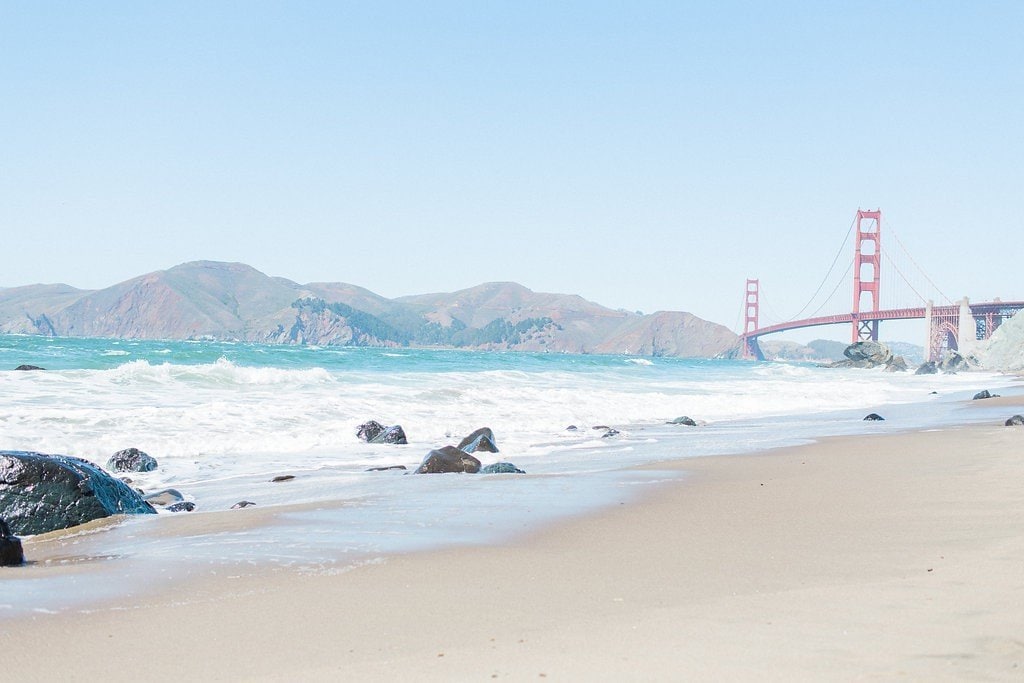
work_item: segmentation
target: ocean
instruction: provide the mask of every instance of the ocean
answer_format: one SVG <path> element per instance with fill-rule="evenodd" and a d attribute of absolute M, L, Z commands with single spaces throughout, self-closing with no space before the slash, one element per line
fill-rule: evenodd
<path fill-rule="evenodd" d="M 635 466 L 706 455 L 744 453 L 807 442 L 826 436 L 922 429 L 996 418 L 995 412 L 963 405 L 976 391 L 1009 386 L 1010 378 L 987 373 L 919 376 L 870 370 L 824 369 L 809 364 L 443 350 L 273 346 L 207 341 L 142 341 L 0 336 L 0 449 L 74 455 L 103 465 L 115 451 L 135 446 L 159 460 L 156 471 L 130 474 L 134 485 L 151 492 L 173 487 L 196 505 L 195 511 L 116 520 L 56 534 L 46 558 L 21 569 L 0 571 L 0 615 L 75 609 L 167 581 L 213 573 L 263 570 L 334 573 L 393 554 L 460 544 L 496 542 L 561 519 L 629 501 L 676 474 Z M 493 429 L 500 453 L 476 453 L 483 463 L 512 462 L 526 475 L 410 475 L 429 450 L 452 444 L 481 426 Z M 370 420 L 404 427 L 408 445 L 367 444 L 356 438 L 357 425 Z M 695 428 L 666 423 L 684 414 L 701 423 Z M 41 365 L 46 371 L 12 371 L 20 364 Z M 882 413 L 886 421 L 863 422 L 868 412 Z M 244 509 L 230 509 L 242 499 L 256 504 Z M 401 464 L 406 470 L 366 471 Z"/>

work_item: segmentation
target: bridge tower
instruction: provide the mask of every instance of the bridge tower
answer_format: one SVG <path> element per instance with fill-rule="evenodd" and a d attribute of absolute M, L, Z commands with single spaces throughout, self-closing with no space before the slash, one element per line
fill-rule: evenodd
<path fill-rule="evenodd" d="M 746 292 L 744 312 L 744 330 L 741 340 L 742 345 L 741 354 L 743 358 L 748 359 L 764 360 L 763 354 L 757 342 L 756 336 L 752 336 L 757 330 L 759 326 L 759 279 L 746 279 Z"/>
<path fill-rule="evenodd" d="M 856 241 L 854 267 L 854 294 L 852 330 L 852 342 L 867 340 L 878 341 L 879 320 L 859 320 L 863 295 L 870 294 L 870 312 L 877 313 L 880 307 L 879 295 L 881 244 L 881 209 L 872 211 L 858 210 L 856 218 Z M 871 272 L 865 273 L 865 267 Z"/>

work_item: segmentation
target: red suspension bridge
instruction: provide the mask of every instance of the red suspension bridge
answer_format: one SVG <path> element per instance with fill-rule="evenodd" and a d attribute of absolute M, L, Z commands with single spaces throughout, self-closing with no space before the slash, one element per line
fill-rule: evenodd
<path fill-rule="evenodd" d="M 811 301 L 793 319 L 764 326 L 760 326 L 761 288 L 759 279 L 747 279 L 744 313 L 744 330 L 740 337 L 743 358 L 763 360 L 764 356 L 758 343 L 760 337 L 779 332 L 820 326 L 844 324 L 851 325 L 851 341 L 869 340 L 878 341 L 880 321 L 893 320 L 924 319 L 928 330 L 925 352 L 926 360 L 936 360 L 947 350 L 958 350 L 972 340 L 988 339 L 1003 321 L 1024 307 L 1024 301 L 1002 301 L 998 299 L 990 302 L 972 303 L 965 297 L 957 302 L 949 301 L 906 253 L 911 262 L 944 302 L 937 305 L 930 298 L 926 299 L 893 259 L 886 259 L 897 277 L 913 291 L 919 301 L 913 306 L 883 308 L 880 304 L 883 259 L 882 244 L 882 214 L 880 210 L 869 211 L 858 210 L 844 244 Z M 854 228 L 855 240 L 854 256 L 846 272 L 853 271 L 853 309 L 848 313 L 817 315 L 839 289 L 842 279 L 827 300 L 809 317 L 799 318 L 822 290 L 831 275 Z"/>

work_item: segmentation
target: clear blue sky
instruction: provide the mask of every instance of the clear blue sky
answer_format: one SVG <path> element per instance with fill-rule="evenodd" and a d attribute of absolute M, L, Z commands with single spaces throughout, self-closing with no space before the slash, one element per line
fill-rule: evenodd
<path fill-rule="evenodd" d="M 459 289 L 486 281 L 513 280 L 539 291 L 572 292 L 615 308 L 685 310 L 733 327 L 741 305 L 745 277 L 758 276 L 780 317 L 796 313 L 820 282 L 858 208 L 880 207 L 916 260 L 950 296 L 1024 298 L 1020 268 L 1024 230 L 1024 2 L 590 2 L 408 2 L 0 2 L 0 287 L 54 281 L 92 289 L 194 259 L 236 260 L 300 282 L 349 281 L 388 296 Z"/>

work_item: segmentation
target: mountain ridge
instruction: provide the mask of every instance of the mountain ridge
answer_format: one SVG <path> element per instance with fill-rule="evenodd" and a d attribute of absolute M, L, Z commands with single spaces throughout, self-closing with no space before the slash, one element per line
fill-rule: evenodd
<path fill-rule="evenodd" d="M 711 357 L 724 354 L 736 346 L 737 336 L 724 327 L 685 312 L 661 311 L 648 315 L 607 308 L 578 295 L 536 292 L 516 282 L 489 282 L 449 293 L 439 292 L 388 299 L 360 286 L 342 282 L 301 283 L 268 275 L 244 263 L 201 260 L 140 275 L 102 289 L 81 290 L 62 284 L 40 284 L 0 289 L 0 333 L 147 339 L 214 339 L 289 344 L 429 347 L 693 357 Z"/>

